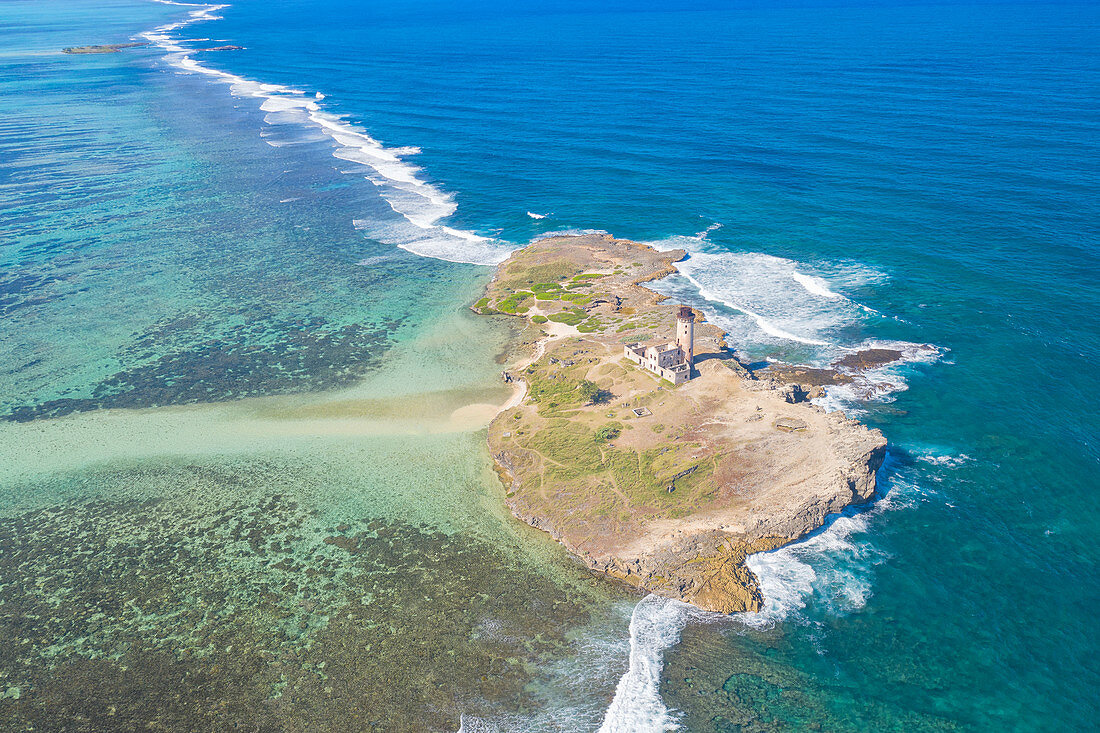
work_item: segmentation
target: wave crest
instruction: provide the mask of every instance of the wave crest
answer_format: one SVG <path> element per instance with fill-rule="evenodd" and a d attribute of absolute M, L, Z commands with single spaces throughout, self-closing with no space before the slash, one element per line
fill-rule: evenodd
<path fill-rule="evenodd" d="M 264 135 L 265 141 L 276 147 L 328 138 L 334 145 L 333 157 L 363 166 L 361 171 L 378 189 L 380 195 L 403 222 L 361 222 L 358 227 L 374 239 L 425 256 L 457 262 L 494 266 L 504 260 L 513 247 L 487 237 L 443 225 L 442 221 L 453 215 L 457 207 L 452 196 L 424 179 L 421 168 L 406 161 L 403 157 L 420 153 L 419 147 L 387 148 L 361 128 L 337 115 L 324 111 L 319 103 L 325 96 L 319 92 L 312 94 L 283 85 L 264 83 L 212 68 L 192 58 L 193 51 L 183 46 L 181 40 L 174 38 L 174 32 L 189 25 L 219 19 L 216 13 L 229 6 L 225 4 L 196 5 L 166 0 L 156 0 L 164 4 L 194 8 L 185 19 L 158 27 L 140 35 L 164 51 L 166 62 L 185 72 L 201 74 L 228 85 L 235 96 L 260 99 L 267 125 L 296 125 L 311 128 L 315 135 L 281 140 L 278 135 Z"/>

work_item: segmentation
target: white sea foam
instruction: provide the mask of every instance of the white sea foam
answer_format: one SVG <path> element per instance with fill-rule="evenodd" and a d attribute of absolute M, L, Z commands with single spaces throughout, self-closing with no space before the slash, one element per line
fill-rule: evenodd
<path fill-rule="evenodd" d="M 789 282 L 795 263 L 784 259 L 756 253 L 712 252 L 698 249 L 699 238 L 683 237 L 654 243 L 665 249 L 687 249 L 689 258 L 675 264 L 679 275 L 689 288 L 679 288 L 676 276 L 651 285 L 664 294 L 686 300 L 703 309 L 707 316 L 729 332 L 732 340 L 739 344 L 762 342 L 789 341 L 811 346 L 831 346 L 831 341 L 823 333 L 843 323 L 842 314 L 816 303 L 783 283 Z"/>
<path fill-rule="evenodd" d="M 829 289 L 827 283 L 821 278 L 807 275 L 797 272 L 792 272 L 791 277 L 805 288 L 809 292 L 813 294 L 832 299 L 836 299 L 843 298 L 843 296 Z"/>
<path fill-rule="evenodd" d="M 566 229 L 562 230 L 557 230 L 541 233 L 533 239 L 538 240 L 556 237 L 596 235 L 610 235 L 608 231 L 600 229 Z"/>
<path fill-rule="evenodd" d="M 886 281 L 886 275 L 856 263 L 836 263 L 826 266 L 830 279 L 803 274 L 804 266 L 791 260 L 759 253 L 722 251 L 707 241 L 708 234 L 716 229 L 714 225 L 694 236 L 681 236 L 648 243 L 662 250 L 684 249 L 689 256 L 676 264 L 677 274 L 648 285 L 665 295 L 704 310 L 706 317 L 727 332 L 727 341 L 743 352 L 771 351 L 781 353 L 787 359 L 811 366 L 826 366 L 851 353 L 873 348 L 897 350 L 901 355 L 897 362 L 870 370 L 852 371 L 853 383 L 830 388 L 816 403 L 829 410 L 844 410 L 854 415 L 862 414 L 866 401 L 889 401 L 893 394 L 908 389 L 905 365 L 938 360 L 944 351 L 930 344 L 891 341 L 844 342 L 850 333 L 859 331 L 868 317 L 883 318 L 878 312 L 831 289 L 834 282 L 851 289 Z"/>
<path fill-rule="evenodd" d="M 811 595 L 835 614 L 842 615 L 863 607 L 872 594 L 868 566 L 882 561 L 885 557 L 869 543 L 854 540 L 852 535 L 868 530 L 869 512 L 851 516 L 839 516 L 827 527 L 806 539 L 774 551 L 750 555 L 745 562 L 758 579 L 765 601 L 761 612 L 736 614 L 741 623 L 757 628 L 768 627 L 788 618 L 805 608 Z"/>
<path fill-rule="evenodd" d="M 460 717 L 460 726 L 457 733 L 495 733 L 499 730 L 498 727 L 484 720 L 468 715 L 462 714 Z"/>
<path fill-rule="evenodd" d="M 831 616 L 846 615 L 864 607 L 872 595 L 873 568 L 890 558 L 888 554 L 876 546 L 870 533 L 877 522 L 890 513 L 910 508 L 939 496 L 928 482 L 941 479 L 943 471 L 956 468 L 970 459 L 965 454 L 947 455 L 932 453 L 920 458 L 929 468 L 901 464 L 888 455 L 880 477 L 879 489 L 884 495 L 869 508 L 862 510 L 849 509 L 821 530 L 800 541 L 773 551 L 751 555 L 745 562 L 758 579 L 765 599 L 764 607 L 760 612 L 736 614 L 737 620 L 751 627 L 767 628 L 781 621 L 808 621 L 803 611 L 811 601 Z"/>
<path fill-rule="evenodd" d="M 375 222 L 359 228 L 378 240 L 424 256 L 471 264 L 494 265 L 503 260 L 513 248 L 502 242 L 444 225 L 443 221 L 455 213 L 456 205 L 452 197 L 424 179 L 422 169 L 406 161 L 405 157 L 419 153 L 420 149 L 412 146 L 387 148 L 361 128 L 339 116 L 325 111 L 320 105 L 325 96 L 319 92 L 312 94 L 283 85 L 262 83 L 212 68 L 192 58 L 192 52 L 174 37 L 175 32 L 191 24 L 219 19 L 216 13 L 229 6 L 224 4 L 197 5 L 166 0 L 156 0 L 164 4 L 194 8 L 185 19 L 155 28 L 141 36 L 165 51 L 168 63 L 185 72 L 205 75 L 215 81 L 229 85 L 232 95 L 261 99 L 260 109 L 265 113 L 265 123 L 272 126 L 297 125 L 311 128 L 322 135 L 295 137 L 269 133 L 263 136 L 274 147 L 328 139 L 334 144 L 333 156 L 363 167 L 359 171 L 377 187 L 381 196 L 402 220 L 400 225 L 393 222 Z"/>
<path fill-rule="evenodd" d="M 795 334 L 782 328 L 756 312 L 734 299 L 725 297 L 714 292 L 688 272 L 695 269 L 693 266 L 678 266 L 680 273 L 697 288 L 702 297 L 713 302 L 720 303 L 739 311 L 752 318 L 764 333 L 779 338 L 809 345 L 828 346 L 829 342 Z"/>
<path fill-rule="evenodd" d="M 539 220 L 547 218 L 550 214 L 549 213 L 545 214 L 539 214 L 531 211 L 527 211 L 527 216 L 533 219 Z"/>
<path fill-rule="evenodd" d="M 912 364 L 936 362 L 941 359 L 946 350 L 934 345 L 888 340 L 870 340 L 845 350 L 851 353 L 873 349 L 885 349 L 899 352 L 900 356 L 896 361 L 869 370 L 848 370 L 852 378 L 851 383 L 827 387 L 824 397 L 815 399 L 814 403 L 830 412 L 841 410 L 852 416 L 865 415 L 867 403 L 895 401 L 897 394 L 908 390 L 908 374 Z"/>
<path fill-rule="evenodd" d="M 888 559 L 888 555 L 862 534 L 867 533 L 875 521 L 884 514 L 911 506 L 926 493 L 920 489 L 914 477 L 901 478 L 894 476 L 886 487 L 887 493 L 870 508 L 860 511 L 851 510 L 835 518 L 830 524 L 803 540 L 772 551 L 750 555 L 745 563 L 758 579 L 765 601 L 760 612 L 735 614 L 737 620 L 750 627 L 767 628 L 779 622 L 797 620 L 811 599 L 830 615 L 843 616 L 864 607 L 872 595 L 872 568 Z"/>
<path fill-rule="evenodd" d="M 917 456 L 917 460 L 936 466 L 956 467 L 974 460 L 968 455 L 963 453 L 956 455 L 941 455 L 933 454 Z"/>
<path fill-rule="evenodd" d="M 679 641 L 681 631 L 692 610 L 691 606 L 681 602 L 650 595 L 638 603 L 631 616 L 629 668 L 619 682 L 612 702 L 605 714 L 599 733 L 646 733 L 677 730 L 679 726 L 674 715 L 664 704 L 659 695 L 660 674 L 663 668 L 663 652 Z"/>

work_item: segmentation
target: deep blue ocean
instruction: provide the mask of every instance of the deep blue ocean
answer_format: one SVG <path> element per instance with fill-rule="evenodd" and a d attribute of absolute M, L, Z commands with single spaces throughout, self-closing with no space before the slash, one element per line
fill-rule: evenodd
<path fill-rule="evenodd" d="M 132 730 L 154 719 L 169 730 L 462 730 L 915 731 L 1094 730 L 1100 717 L 1100 409 L 1100 5 L 1033 3 L 657 3 L 236 0 L 225 7 L 123 0 L 5 1 L 0 4 L 0 626 L 0 717 L 6 730 Z M 889 346 L 907 357 L 822 400 L 882 430 L 891 443 L 875 506 L 847 513 L 804 542 L 752 559 L 767 600 L 765 611 L 718 620 L 594 584 L 539 534 L 510 524 L 480 434 L 409 428 L 333 436 L 317 426 L 267 445 L 246 427 L 341 389 L 389 420 L 490 398 L 496 373 L 490 346 L 504 338 L 462 312 L 506 253 L 547 232 L 598 230 L 691 253 L 659 289 L 708 312 L 744 360 L 825 364 L 854 347 Z M 110 55 L 63 55 L 61 47 L 137 41 L 148 44 Z M 463 348 L 489 354 L 468 367 Z"/>

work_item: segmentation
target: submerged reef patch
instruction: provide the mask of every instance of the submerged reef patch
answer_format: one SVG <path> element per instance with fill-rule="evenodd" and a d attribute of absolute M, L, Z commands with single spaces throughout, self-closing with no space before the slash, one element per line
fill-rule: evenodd
<path fill-rule="evenodd" d="M 152 727 L 173 730 L 455 730 L 461 713 L 489 716 L 502 705 L 512 712 L 538 709 L 529 686 L 548 662 L 575 653 L 567 631 L 589 620 L 584 593 L 555 581 L 494 543 L 424 525 L 375 516 L 334 518 L 280 488 L 308 492 L 326 477 L 307 468 L 272 459 L 219 464 L 136 466 L 70 476 L 76 487 L 38 487 L 70 499 L 0 518 L 0 690 L 18 690 L 0 700 L 0 718 L 9 729 L 124 730 Z M 80 496 L 80 485 L 97 493 Z"/>
<path fill-rule="evenodd" d="M 233 326 L 217 337 L 202 339 L 194 332 L 202 325 L 199 316 L 180 316 L 162 322 L 137 338 L 120 356 L 127 363 L 137 363 L 94 384 L 88 397 L 65 397 L 13 408 L 2 418 L 19 422 L 57 417 L 76 412 L 112 408 L 139 408 L 221 401 L 292 392 L 319 391 L 351 385 L 376 365 L 390 344 L 389 334 L 400 324 L 396 321 L 378 325 L 332 324 L 320 318 L 250 322 Z M 163 352 L 166 344 L 180 343 L 182 334 L 195 334 L 192 340 Z"/>

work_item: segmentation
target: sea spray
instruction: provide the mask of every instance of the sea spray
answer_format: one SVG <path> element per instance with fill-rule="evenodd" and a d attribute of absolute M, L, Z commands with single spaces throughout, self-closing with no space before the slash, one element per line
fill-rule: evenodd
<path fill-rule="evenodd" d="M 677 730 L 679 726 L 674 715 L 664 704 L 660 697 L 659 691 L 664 652 L 679 641 L 680 633 L 693 607 L 682 602 L 650 595 L 638 603 L 631 615 L 629 668 L 619 681 L 613 700 L 606 713 L 599 733 L 644 733 Z"/>
<path fill-rule="evenodd" d="M 882 515 L 908 508 L 934 494 L 927 487 L 931 482 L 942 480 L 937 474 L 962 464 L 966 459 L 932 457 L 919 459 L 926 465 L 905 465 L 888 454 L 879 476 L 879 490 L 882 495 L 873 505 L 847 508 L 822 528 L 799 541 L 771 551 L 750 555 L 745 563 L 757 577 L 765 602 L 761 611 L 734 614 L 738 621 L 753 628 L 768 628 L 779 622 L 797 620 L 811 600 L 834 616 L 842 616 L 862 608 L 872 596 L 871 570 L 888 559 L 889 555 L 865 536 Z"/>
<path fill-rule="evenodd" d="M 855 541 L 851 535 L 867 531 L 869 520 L 865 513 L 851 516 L 842 515 L 821 531 L 804 540 L 773 551 L 750 555 L 745 562 L 757 578 L 764 598 L 764 607 L 758 612 L 748 612 L 736 614 L 738 620 L 750 627 L 767 628 L 778 622 L 790 620 L 806 607 L 811 596 L 827 606 L 835 615 L 842 615 L 862 607 L 871 596 L 868 568 L 884 559 L 870 543 Z"/>

